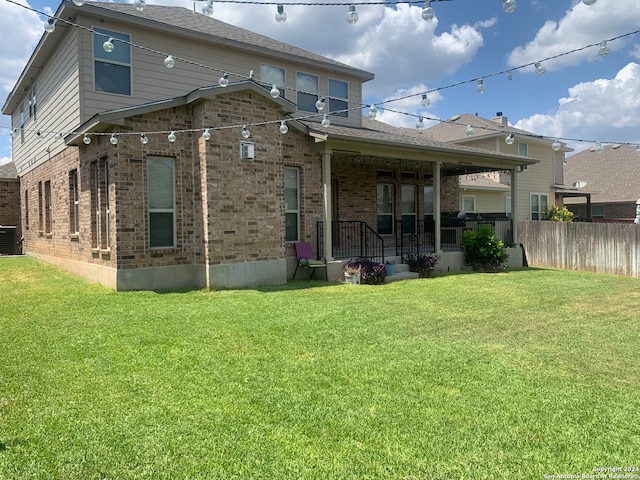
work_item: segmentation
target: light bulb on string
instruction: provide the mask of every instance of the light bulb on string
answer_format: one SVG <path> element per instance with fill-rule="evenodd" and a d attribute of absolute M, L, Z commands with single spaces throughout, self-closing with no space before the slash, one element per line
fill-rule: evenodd
<path fill-rule="evenodd" d="M 512 145 L 515 141 L 515 136 L 513 132 L 511 132 L 505 139 L 505 143 L 508 145 Z"/>
<path fill-rule="evenodd" d="M 111 37 L 109 37 L 103 44 L 103 50 L 108 53 L 109 53 L 113 52 L 114 48 L 114 39 Z"/>
<path fill-rule="evenodd" d="M 205 4 L 202 9 L 202 13 L 208 16 L 212 16 L 214 12 L 213 4 L 213 0 L 206 0 Z"/>
<path fill-rule="evenodd" d="M 559 151 L 561 148 L 561 144 L 557 138 L 555 138 L 551 146 L 554 151 Z"/>
<path fill-rule="evenodd" d="M 43 135 L 41 131 L 37 131 L 36 134 L 36 138 L 37 136 L 38 140 L 42 140 L 43 139 Z"/>
<path fill-rule="evenodd" d="M 80 7 L 84 5 L 84 1 L 82 0 L 73 0 L 73 2 L 76 6 Z"/>
<path fill-rule="evenodd" d="M 431 102 L 426 93 L 423 93 L 422 95 L 421 106 L 423 107 L 427 107 L 429 106 Z"/>
<path fill-rule="evenodd" d="M 251 134 L 247 126 L 245 124 L 242 128 L 242 132 L 241 133 L 243 138 L 246 139 L 250 138 Z"/>
<path fill-rule="evenodd" d="M 356 23 L 357 23 L 358 19 L 358 14 L 357 14 L 355 5 L 350 5 L 348 8 L 348 12 L 346 18 L 347 23 L 351 24 L 352 25 Z"/>
<path fill-rule="evenodd" d="M 471 125 L 467 125 L 465 130 L 465 134 L 468 136 L 472 136 L 475 133 L 473 128 Z"/>
<path fill-rule="evenodd" d="M 176 140 L 176 136 L 175 131 L 171 131 L 167 138 L 169 142 L 174 143 Z"/>
<path fill-rule="evenodd" d="M 83 141 L 83 142 L 85 145 L 89 145 L 91 142 L 91 138 L 88 134 L 84 134 Z"/>
<path fill-rule="evenodd" d="M 211 136 L 210 129 L 208 128 L 206 128 L 203 133 L 202 136 L 202 138 L 206 141 L 210 140 Z"/>
<path fill-rule="evenodd" d="M 596 142 L 595 152 L 598 153 L 602 153 L 604 151 L 604 147 L 602 146 L 601 142 Z"/>
<path fill-rule="evenodd" d="M 324 97 L 321 97 L 315 104 L 316 109 L 319 111 L 323 110 L 325 106 L 325 103 L 326 101 Z"/>
<path fill-rule="evenodd" d="M 513 13 L 516 9 L 518 3 L 514 0 L 503 0 L 503 4 L 502 8 L 505 13 L 509 14 Z"/>
<path fill-rule="evenodd" d="M 280 91 L 276 85 L 274 83 L 270 91 L 270 94 L 272 98 L 278 98 L 280 95 Z"/>
<path fill-rule="evenodd" d="M 534 65 L 536 75 L 541 76 L 545 74 L 546 73 L 546 69 L 540 62 L 536 62 Z"/>
<path fill-rule="evenodd" d="M 135 7 L 137 11 L 142 12 L 146 7 L 146 1 L 144 0 L 134 0 L 134 7 Z"/>
<path fill-rule="evenodd" d="M 373 104 L 371 104 L 369 108 L 368 114 L 368 118 L 373 119 L 375 119 L 377 116 L 377 109 L 375 105 Z"/>
<path fill-rule="evenodd" d="M 511 81 L 513 77 L 512 76 L 512 72 L 511 70 L 507 70 L 506 74 L 508 82 L 509 81 Z"/>
<path fill-rule="evenodd" d="M 481 94 L 485 93 L 485 88 L 484 81 L 481 79 L 477 81 L 476 91 Z"/>
<path fill-rule="evenodd" d="M 118 143 L 118 136 L 117 138 L 116 134 L 112 134 L 110 138 L 110 143 L 113 145 L 117 145 Z"/>
<path fill-rule="evenodd" d="M 610 53 L 610 49 L 607 44 L 607 42 L 606 40 L 601 42 L 599 47 L 598 54 L 598 55 L 602 57 L 606 56 Z"/>
<path fill-rule="evenodd" d="M 636 155 L 637 153 L 640 157 L 640 144 L 636 145 Z"/>
<path fill-rule="evenodd" d="M 277 5 L 277 11 L 275 15 L 275 19 L 279 24 L 285 23 L 287 19 L 287 15 L 282 4 L 278 4 L 280 5 Z"/>
<path fill-rule="evenodd" d="M 164 63 L 165 66 L 170 69 L 174 67 L 175 65 L 175 61 L 173 57 L 173 56 L 170 55 L 165 58 Z"/>
<path fill-rule="evenodd" d="M 590 6 L 596 3 L 597 0 L 583 0 L 583 3 L 588 6 Z"/>
<path fill-rule="evenodd" d="M 281 134 L 286 134 L 288 131 L 288 127 L 285 120 L 282 120 L 280 124 L 279 130 Z"/>
<path fill-rule="evenodd" d="M 431 21 L 435 17 L 435 13 L 433 8 L 430 5 L 430 1 L 426 1 L 422 10 L 421 15 L 424 21 Z"/>
<path fill-rule="evenodd" d="M 144 145 L 146 145 L 148 142 L 148 136 L 147 138 L 146 134 L 142 133 L 140 136 L 140 142 Z"/>
<path fill-rule="evenodd" d="M 14 138 L 17 132 L 16 129 L 11 129 L 9 134 L 10 138 Z"/>
<path fill-rule="evenodd" d="M 229 82 L 228 77 L 228 73 L 225 72 L 220 78 L 218 83 L 223 88 L 228 86 Z"/>
<path fill-rule="evenodd" d="M 54 18 L 50 17 L 44 24 L 44 29 L 47 33 L 51 33 L 55 31 L 55 22 Z"/>
<path fill-rule="evenodd" d="M 63 133 L 62 132 L 58 132 L 54 137 L 54 140 L 58 141 L 62 141 L 63 137 Z"/>
<path fill-rule="evenodd" d="M 324 114 L 323 118 L 321 122 L 321 123 L 323 127 L 327 127 L 330 126 L 331 122 L 330 122 L 328 114 Z"/>
<path fill-rule="evenodd" d="M 420 116 L 416 122 L 415 127 L 416 129 L 420 130 L 422 129 L 424 125 L 423 120 L 424 120 L 422 116 Z"/>

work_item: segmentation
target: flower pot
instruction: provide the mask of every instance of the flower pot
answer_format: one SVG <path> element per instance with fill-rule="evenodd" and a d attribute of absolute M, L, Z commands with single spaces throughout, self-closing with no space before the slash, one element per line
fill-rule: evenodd
<path fill-rule="evenodd" d="M 386 264 L 385 267 L 385 271 L 387 276 L 390 276 L 394 274 L 395 266 L 395 264 Z"/>
<path fill-rule="evenodd" d="M 359 285 L 361 282 L 361 275 L 358 271 L 358 273 L 350 273 L 346 272 L 344 273 L 345 281 L 346 283 L 355 284 Z"/>

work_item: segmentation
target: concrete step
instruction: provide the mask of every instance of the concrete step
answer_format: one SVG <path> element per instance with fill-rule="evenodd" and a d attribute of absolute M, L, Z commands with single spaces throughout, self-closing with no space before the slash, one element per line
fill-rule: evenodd
<path fill-rule="evenodd" d="M 419 274 L 416 272 L 409 272 L 408 270 L 405 272 L 397 272 L 397 268 L 393 275 L 385 277 L 385 283 L 389 283 L 397 281 L 415 279 L 419 279 Z"/>

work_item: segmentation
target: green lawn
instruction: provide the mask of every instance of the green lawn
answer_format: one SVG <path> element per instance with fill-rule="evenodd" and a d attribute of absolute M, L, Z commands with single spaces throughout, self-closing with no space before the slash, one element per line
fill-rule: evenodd
<path fill-rule="evenodd" d="M 29 258 L 1 258 L 0 263 L 0 479 L 407 479 L 542 479 L 545 475 L 592 474 L 595 467 L 640 467 L 640 279 L 564 271 L 530 269 L 496 274 L 461 274 L 375 286 L 295 282 L 286 286 L 234 291 L 138 292 L 116 293 Z"/>

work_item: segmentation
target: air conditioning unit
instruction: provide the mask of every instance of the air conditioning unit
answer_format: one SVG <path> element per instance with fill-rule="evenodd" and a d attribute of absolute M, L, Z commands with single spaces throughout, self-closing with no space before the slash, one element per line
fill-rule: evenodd
<path fill-rule="evenodd" d="M 255 155 L 255 147 L 254 143 L 248 142 L 241 142 L 240 145 L 240 158 L 243 160 L 253 160 Z"/>

